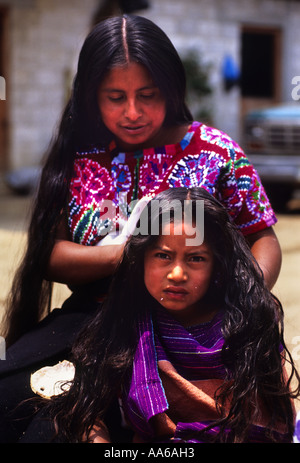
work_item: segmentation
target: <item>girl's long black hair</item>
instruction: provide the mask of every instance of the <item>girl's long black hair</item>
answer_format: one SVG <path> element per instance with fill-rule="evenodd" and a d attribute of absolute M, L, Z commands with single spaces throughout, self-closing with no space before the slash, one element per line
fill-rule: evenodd
<path fill-rule="evenodd" d="M 211 246 L 214 256 L 214 273 L 207 296 L 208 300 L 222 308 L 224 315 L 222 329 L 225 341 L 222 353 L 227 375 L 223 385 L 216 393 L 216 402 L 220 412 L 220 419 L 212 424 L 220 427 L 218 441 L 246 442 L 250 425 L 260 417 L 262 404 L 269 417 L 268 427 L 273 428 L 280 422 L 286 429 L 291 440 L 295 423 L 291 398 L 299 396 L 299 377 L 290 354 L 285 344 L 283 333 L 283 310 L 279 301 L 266 287 L 262 274 L 243 236 L 233 223 L 224 207 L 202 188 L 174 188 L 161 193 L 155 197 L 159 206 L 153 211 L 150 203 L 143 213 L 148 214 L 149 221 L 160 220 L 164 213 L 169 213 L 172 200 L 179 200 L 182 207 L 184 201 L 189 200 L 194 212 L 198 200 L 204 201 L 204 239 Z M 137 314 L 150 309 L 153 301 L 145 287 L 143 277 L 145 251 L 156 242 L 157 236 L 139 233 L 128 240 L 122 261 L 113 279 L 108 298 L 95 317 L 82 332 L 73 348 L 73 360 L 76 372 L 70 391 L 53 399 L 47 407 L 54 422 L 58 438 L 64 442 L 81 442 L 88 435 L 93 425 L 104 418 L 109 407 L 120 391 L 123 382 L 130 374 L 136 343 L 136 326 Z M 284 359 L 289 363 L 290 375 L 287 379 L 282 367 Z M 296 382 L 294 393 L 291 392 L 291 381 L 295 376 Z M 225 412 L 224 404 L 229 401 L 231 405 L 229 411 Z"/>
<path fill-rule="evenodd" d="M 11 345 L 23 333 L 31 329 L 45 314 L 51 298 L 52 284 L 44 278 L 50 255 L 54 244 L 56 231 L 68 201 L 68 187 L 73 171 L 74 157 L 77 151 L 89 149 L 98 145 L 107 146 L 112 139 L 112 135 L 106 128 L 102 122 L 97 102 L 97 90 L 106 73 L 114 66 L 123 65 L 131 61 L 137 62 L 146 66 L 154 81 L 160 89 L 166 101 L 166 114 L 165 125 L 180 125 L 192 121 L 192 117 L 185 103 L 185 75 L 182 63 L 174 47 L 164 32 L 149 20 L 142 17 L 126 15 L 127 16 L 110 18 L 96 25 L 86 38 L 79 56 L 78 67 L 70 98 L 63 112 L 57 133 L 50 146 L 42 173 L 38 192 L 34 204 L 28 235 L 28 242 L 26 252 L 19 269 L 16 274 L 8 303 L 8 309 L 5 319 L 6 330 L 5 335 L 7 345 Z"/>

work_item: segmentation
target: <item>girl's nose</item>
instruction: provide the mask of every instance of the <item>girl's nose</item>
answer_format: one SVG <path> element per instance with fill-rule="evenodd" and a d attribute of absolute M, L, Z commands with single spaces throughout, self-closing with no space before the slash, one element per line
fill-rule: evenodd
<path fill-rule="evenodd" d="M 182 265 L 176 264 L 178 265 L 174 265 L 168 275 L 168 279 L 171 280 L 178 282 L 181 281 L 186 281 L 187 279 L 187 275 Z"/>

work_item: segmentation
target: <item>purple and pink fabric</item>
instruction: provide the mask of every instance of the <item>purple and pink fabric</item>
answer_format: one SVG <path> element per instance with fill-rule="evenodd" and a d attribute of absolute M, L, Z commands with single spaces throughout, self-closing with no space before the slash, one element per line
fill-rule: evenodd
<path fill-rule="evenodd" d="M 132 376 L 123 390 L 122 401 L 124 414 L 135 433 L 135 442 L 205 443 L 213 441 L 218 435 L 219 430 L 216 425 L 204 434 L 200 432 L 219 417 L 214 398 L 215 392 L 221 385 L 226 377 L 226 373 L 221 354 L 224 342 L 221 330 L 222 322 L 222 313 L 217 314 L 210 322 L 187 328 L 178 323 L 166 310 L 161 308 L 156 311 L 153 319 L 149 314 L 139 320 L 138 344 L 133 365 Z M 270 442 L 265 429 L 261 424 L 252 424 L 249 436 L 249 442 Z M 276 430 L 274 434 L 278 442 L 286 442 L 287 437 Z"/>

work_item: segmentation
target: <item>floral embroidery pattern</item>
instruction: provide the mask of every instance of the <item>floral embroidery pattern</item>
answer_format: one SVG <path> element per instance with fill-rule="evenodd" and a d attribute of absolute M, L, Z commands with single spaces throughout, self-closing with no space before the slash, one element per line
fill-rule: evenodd
<path fill-rule="evenodd" d="M 101 162 L 103 151 L 95 149 L 91 152 L 78 153 L 74 165 L 74 174 L 70 184 L 70 198 L 68 206 L 68 222 L 73 241 L 87 245 L 95 245 L 104 234 L 115 228 L 122 227 L 131 211 L 130 202 L 146 195 L 153 196 L 163 189 L 172 187 L 203 187 L 222 202 L 244 234 L 253 233 L 276 223 L 276 218 L 257 173 L 239 146 L 225 134 L 216 129 L 194 122 L 181 143 L 154 149 L 148 149 L 143 152 L 131 153 L 116 153 L 115 149 L 109 153 L 113 158 L 110 165 L 102 166 Z M 112 211 L 108 214 L 105 208 L 105 200 L 109 200 L 113 207 Z"/>
<path fill-rule="evenodd" d="M 70 184 L 70 191 L 72 196 L 76 198 L 79 204 L 98 204 L 102 199 L 106 198 L 112 191 L 112 180 L 107 169 L 100 167 L 98 163 L 89 159 L 83 158 L 75 160 L 74 165 L 75 175 Z"/>
<path fill-rule="evenodd" d="M 111 172 L 114 188 L 117 193 L 124 192 L 124 193 L 128 193 L 131 187 L 132 181 L 132 177 L 129 168 L 126 164 L 117 163 L 113 163 L 115 164 L 112 164 Z"/>
<path fill-rule="evenodd" d="M 215 194 L 215 184 L 222 161 L 215 153 L 203 152 L 200 155 L 189 155 L 183 158 L 178 162 L 168 178 L 168 180 L 170 187 L 184 187 L 188 188 L 197 187 L 205 187 L 211 194 Z"/>
<path fill-rule="evenodd" d="M 100 216 L 99 208 L 94 209 L 93 206 L 86 208 L 82 208 L 76 204 L 76 200 L 77 199 L 73 198 L 69 206 L 70 211 L 68 220 L 69 226 L 72 232 L 72 237 L 74 242 L 81 244 L 87 244 L 89 241 L 89 237 L 94 235 L 98 233 L 98 224 Z"/>
<path fill-rule="evenodd" d="M 203 124 L 201 127 L 201 137 L 202 139 L 207 141 L 212 144 L 215 144 L 223 148 L 232 148 L 239 151 L 240 149 L 239 145 L 226 134 L 219 130 L 215 128 L 211 127 L 209 127 Z"/>
<path fill-rule="evenodd" d="M 74 176 L 70 183 L 70 191 L 72 198 L 69 205 L 69 226 L 72 233 L 73 241 L 82 244 L 90 244 L 94 239 L 100 233 L 103 226 L 100 212 L 103 201 L 108 198 L 112 199 L 113 189 L 113 183 L 110 175 L 108 171 L 98 163 L 85 157 L 76 159 L 74 163 Z M 107 227 L 111 226 L 107 223 Z"/>
<path fill-rule="evenodd" d="M 140 180 L 139 187 L 143 195 L 149 192 L 153 192 L 159 188 L 160 184 L 164 178 L 167 171 L 169 167 L 172 162 L 172 158 L 165 154 L 154 154 L 151 156 L 145 156 L 144 161 L 140 168 Z"/>

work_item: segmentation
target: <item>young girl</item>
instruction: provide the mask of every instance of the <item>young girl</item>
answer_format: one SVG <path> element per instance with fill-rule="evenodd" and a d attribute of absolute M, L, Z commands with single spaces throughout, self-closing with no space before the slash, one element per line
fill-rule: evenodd
<path fill-rule="evenodd" d="M 54 418 L 58 442 L 110 442 L 109 430 L 104 422 L 107 411 L 116 397 L 120 397 L 126 422 L 133 431 L 133 442 L 291 442 L 293 437 L 294 415 L 290 382 L 294 374 L 299 378 L 283 339 L 283 312 L 279 301 L 270 293 L 242 235 L 234 225 L 222 205 L 203 189 L 178 188 L 165 191 L 157 196 L 142 213 L 138 227 L 126 244 L 123 259 L 114 277 L 108 298 L 96 316 L 81 334 L 73 347 L 73 360 L 75 367 L 75 378 L 69 391 L 54 399 L 49 408 Z M 141 223 L 146 221 L 150 230 L 159 230 L 159 235 L 139 232 Z M 291 376 L 287 380 L 284 364 L 286 358 L 291 365 Z M 199 230 L 204 223 L 204 241 L 200 240 Z M 198 211 L 204 201 L 204 218 Z M 298 385 L 294 396 L 300 395 Z"/>
<path fill-rule="evenodd" d="M 162 30 L 145 18 L 132 16 L 111 18 L 97 25 L 86 38 L 81 51 L 71 96 L 63 115 L 44 167 L 29 229 L 27 251 L 14 281 L 6 321 L 7 360 L 0 363 L 0 441 L 14 441 L 22 430 L 20 418 L 12 423 L 6 414 L 15 409 L 16 402 L 31 396 L 29 381 L 30 374 L 42 366 L 66 357 L 75 336 L 85 319 L 95 311 L 107 292 L 107 286 L 123 253 L 124 242 L 95 247 L 109 230 L 121 229 L 131 212 L 130 203 L 145 196 L 153 196 L 166 189 L 184 186 L 195 187 L 202 186 L 222 202 L 247 240 L 252 252 L 261 268 L 267 285 L 271 289 L 279 273 L 281 258 L 280 248 L 272 227 L 276 219 L 257 174 L 239 146 L 224 133 L 193 120 L 192 116 L 185 103 L 185 76 L 183 66 L 175 49 Z M 72 290 L 72 294 L 60 310 L 54 310 L 45 318 L 51 302 L 51 287 L 53 281 L 67 284 Z M 115 206 L 115 214 L 107 216 L 105 206 L 107 200 Z M 24 416 L 31 415 L 27 409 Z"/>

